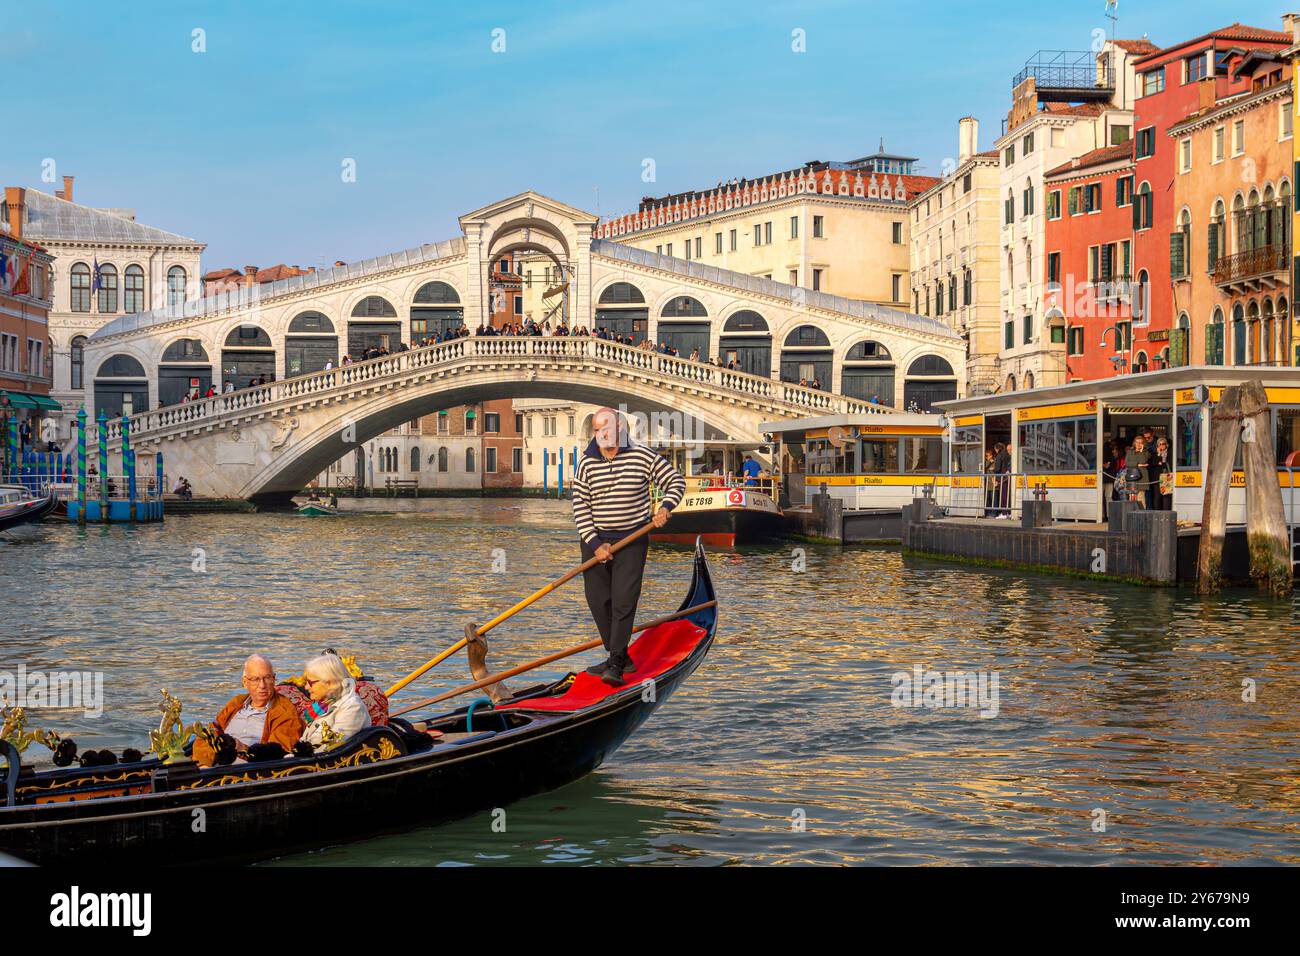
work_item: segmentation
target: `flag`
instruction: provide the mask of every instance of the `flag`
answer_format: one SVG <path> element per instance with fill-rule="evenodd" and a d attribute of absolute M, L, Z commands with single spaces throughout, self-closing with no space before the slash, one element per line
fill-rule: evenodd
<path fill-rule="evenodd" d="M 32 249 L 24 262 L 20 257 L 13 284 L 12 292 L 16 295 L 23 294 L 30 294 L 30 287 L 29 272 L 36 250 Z"/>
<path fill-rule="evenodd" d="M 97 256 L 93 259 L 92 282 L 91 292 L 94 293 L 100 290 L 101 284 L 101 272 L 100 267 L 97 261 Z"/>
<path fill-rule="evenodd" d="M 8 287 L 8 267 L 10 254 L 0 248 L 0 287 Z"/>

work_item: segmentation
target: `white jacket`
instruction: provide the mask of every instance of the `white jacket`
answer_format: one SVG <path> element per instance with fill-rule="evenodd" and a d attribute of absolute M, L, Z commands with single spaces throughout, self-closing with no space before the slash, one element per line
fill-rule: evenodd
<path fill-rule="evenodd" d="M 320 749 L 323 741 L 322 727 L 327 725 L 345 741 L 371 724 L 370 714 L 360 696 L 355 692 L 354 685 L 349 681 L 342 696 L 330 706 L 329 711 L 323 716 L 316 719 L 305 728 L 301 739 L 309 743 L 316 749 Z"/>

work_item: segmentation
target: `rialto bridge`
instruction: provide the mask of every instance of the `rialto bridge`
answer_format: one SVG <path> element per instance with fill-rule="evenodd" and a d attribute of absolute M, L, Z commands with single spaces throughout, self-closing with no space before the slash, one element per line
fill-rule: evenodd
<path fill-rule="evenodd" d="M 132 443 L 142 455 L 162 449 L 169 473 L 189 476 L 197 494 L 264 499 L 286 497 L 353 447 L 398 424 L 442 408 L 500 398 L 539 397 L 676 412 L 704 423 L 709 437 L 754 438 L 762 420 L 837 411 L 882 410 L 951 397 L 961 391 L 966 346 L 950 328 L 932 319 L 644 251 L 593 237 L 598 218 L 530 191 L 460 217 L 463 237 L 115 320 L 91 336 L 84 351 L 87 412 L 132 413 Z M 571 327 L 606 328 L 615 334 L 674 345 L 682 355 L 734 357 L 742 372 L 587 338 L 474 336 L 341 367 L 340 358 L 374 344 L 420 343 L 443 331 L 488 324 L 499 263 L 523 256 L 548 260 L 562 284 L 560 313 Z M 238 391 L 176 405 L 179 390 L 228 382 Z M 240 387 L 264 375 L 274 383 L 255 388 Z M 819 382 L 820 390 L 799 386 L 800 379 Z"/>

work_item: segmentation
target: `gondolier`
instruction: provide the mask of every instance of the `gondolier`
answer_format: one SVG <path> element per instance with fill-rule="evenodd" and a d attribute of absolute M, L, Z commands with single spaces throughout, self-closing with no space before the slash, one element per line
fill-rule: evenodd
<path fill-rule="evenodd" d="M 583 562 L 595 557 L 601 561 L 583 573 L 586 598 L 608 656 L 606 661 L 587 670 L 610 684 L 619 684 L 636 668 L 627 651 L 641 589 L 649 539 L 643 536 L 613 554 L 610 547 L 645 524 L 650 514 L 650 485 L 652 480 L 664 495 L 652 518 L 655 527 L 662 527 L 685 493 L 685 480 L 667 460 L 648 447 L 632 441 L 622 415 L 610 408 L 601 408 L 593 417 L 594 437 L 579 460 L 572 485 L 573 515 L 581 540 Z"/>

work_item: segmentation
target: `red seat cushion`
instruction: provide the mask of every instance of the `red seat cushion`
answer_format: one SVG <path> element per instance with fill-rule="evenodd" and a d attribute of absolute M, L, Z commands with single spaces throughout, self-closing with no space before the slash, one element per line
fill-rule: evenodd
<path fill-rule="evenodd" d="M 572 711 L 582 709 L 598 702 L 628 686 L 662 674 L 686 658 L 706 634 L 705 630 L 685 619 L 678 619 L 657 626 L 645 632 L 630 645 L 629 652 L 637 671 L 628 675 L 628 681 L 618 687 L 607 684 L 600 678 L 584 671 L 579 673 L 564 694 L 554 697 L 530 698 L 501 705 L 497 710 L 513 708 L 553 711 Z"/>

